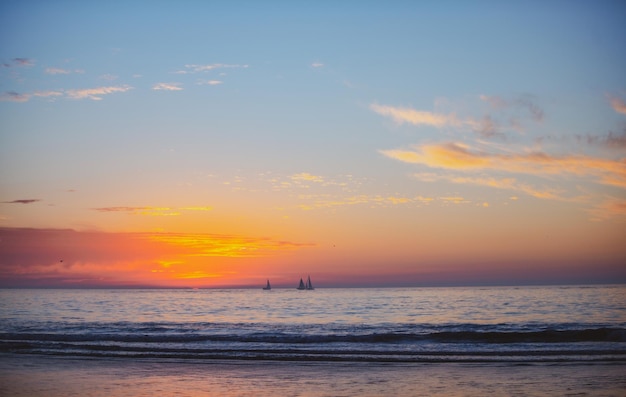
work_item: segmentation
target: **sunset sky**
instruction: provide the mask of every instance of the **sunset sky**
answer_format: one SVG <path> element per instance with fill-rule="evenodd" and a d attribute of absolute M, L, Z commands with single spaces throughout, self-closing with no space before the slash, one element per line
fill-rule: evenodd
<path fill-rule="evenodd" d="M 64 287 L 127 286 L 197 287 L 260 286 L 269 278 L 276 287 L 295 287 L 301 277 L 311 276 L 317 287 L 626 282 L 626 2 L 620 1 L 171 1 L 5 1 L 0 4 L 0 287 Z"/>

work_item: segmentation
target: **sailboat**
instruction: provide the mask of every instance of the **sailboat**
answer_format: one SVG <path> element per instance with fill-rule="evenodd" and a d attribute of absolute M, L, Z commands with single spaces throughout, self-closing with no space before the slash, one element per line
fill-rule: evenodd
<path fill-rule="evenodd" d="M 271 290 L 271 286 L 269 280 L 267 280 L 267 284 L 266 285 L 263 289 L 264 290 Z"/>
<path fill-rule="evenodd" d="M 306 288 L 302 279 L 301 277 L 299 285 L 297 288 L 297 290 L 305 290 Z"/>
<path fill-rule="evenodd" d="M 307 290 L 314 290 L 314 289 L 311 282 L 310 276 L 308 276 L 305 288 Z"/>

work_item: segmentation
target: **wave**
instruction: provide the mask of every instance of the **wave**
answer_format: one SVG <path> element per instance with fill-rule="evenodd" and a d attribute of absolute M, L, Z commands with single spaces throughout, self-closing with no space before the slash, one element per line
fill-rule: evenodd
<path fill-rule="evenodd" d="M 306 324 L 165 323 L 83 323 L 44 322 L 25 324 L 6 324 L 0 327 L 0 353 L 18 353 L 69 356 L 198 359 L 291 360 L 314 361 L 428 362 L 567 361 L 613 361 L 626 362 L 626 328 L 597 325 L 553 324 L 549 326 L 539 324 L 507 325 L 451 324 L 447 325 L 383 324 L 374 325 Z"/>
<path fill-rule="evenodd" d="M 375 343 L 379 344 L 413 342 L 466 343 L 470 342 L 486 344 L 537 343 L 615 342 L 626 342 L 626 329 L 608 327 L 577 329 L 552 329 L 525 331 L 492 331 L 483 329 L 448 331 L 433 331 L 427 332 L 423 330 L 412 332 L 404 330 L 396 331 L 384 331 L 348 333 L 344 330 L 322 329 L 313 332 L 309 329 L 304 332 L 258 331 L 241 329 L 233 325 L 227 329 L 210 329 L 196 332 L 192 329 L 173 329 L 169 327 L 144 326 L 131 328 L 124 327 L 105 330 L 82 327 L 78 328 L 78 332 L 71 332 L 66 328 L 51 332 L 0 332 L 0 340 L 9 341 L 13 340 L 63 342 L 106 342 L 179 343 L 202 342 L 227 342 L 293 344 L 358 343 Z"/>

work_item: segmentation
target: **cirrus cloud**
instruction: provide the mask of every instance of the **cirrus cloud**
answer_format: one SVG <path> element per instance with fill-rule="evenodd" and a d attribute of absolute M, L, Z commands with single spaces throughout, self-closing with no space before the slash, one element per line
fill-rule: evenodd
<path fill-rule="evenodd" d="M 493 170 L 523 174 L 529 174 L 538 176 L 567 174 L 582 177 L 598 177 L 600 183 L 626 188 L 626 159 L 618 160 L 612 160 L 581 155 L 554 156 L 540 151 L 525 153 L 491 153 L 476 151 L 464 144 L 453 142 L 444 143 L 416 145 L 410 149 L 381 150 L 381 154 L 402 162 L 426 165 L 431 168 L 458 170 Z"/>
<path fill-rule="evenodd" d="M 30 204 L 41 201 L 43 200 L 39 199 L 16 199 L 18 200 L 6 201 L 5 201 L 1 203 L 10 204 Z"/>
<path fill-rule="evenodd" d="M 126 92 L 134 88 L 127 85 L 121 86 L 106 86 L 94 88 L 84 89 L 77 89 L 65 90 L 66 96 L 72 99 L 82 99 L 101 100 L 103 95 L 107 95 L 122 92 Z"/>
<path fill-rule="evenodd" d="M 373 104 L 370 105 L 370 109 L 379 114 L 390 118 L 395 122 L 399 124 L 406 123 L 416 125 L 425 125 L 440 128 L 450 125 L 459 125 L 460 123 L 454 114 L 439 114 L 427 111 L 420 111 L 409 108 L 401 107 L 396 107 L 384 105 Z"/>
<path fill-rule="evenodd" d="M 184 89 L 181 87 L 181 83 L 158 83 L 154 85 L 153 85 L 152 89 L 154 90 L 175 91 L 179 91 Z"/>

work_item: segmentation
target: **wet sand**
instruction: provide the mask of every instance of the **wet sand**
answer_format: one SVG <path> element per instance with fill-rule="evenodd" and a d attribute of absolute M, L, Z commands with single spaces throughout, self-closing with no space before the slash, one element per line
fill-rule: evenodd
<path fill-rule="evenodd" d="M 437 364 L 323 363 L 244 361 L 168 361 L 57 357 L 3 354 L 0 358 L 0 396 L 54 397 L 89 396 L 95 397 L 142 396 L 324 396 L 415 396 L 419 395 L 438 396 L 622 396 L 626 395 L 626 365 L 611 363 L 577 364 Z"/>

